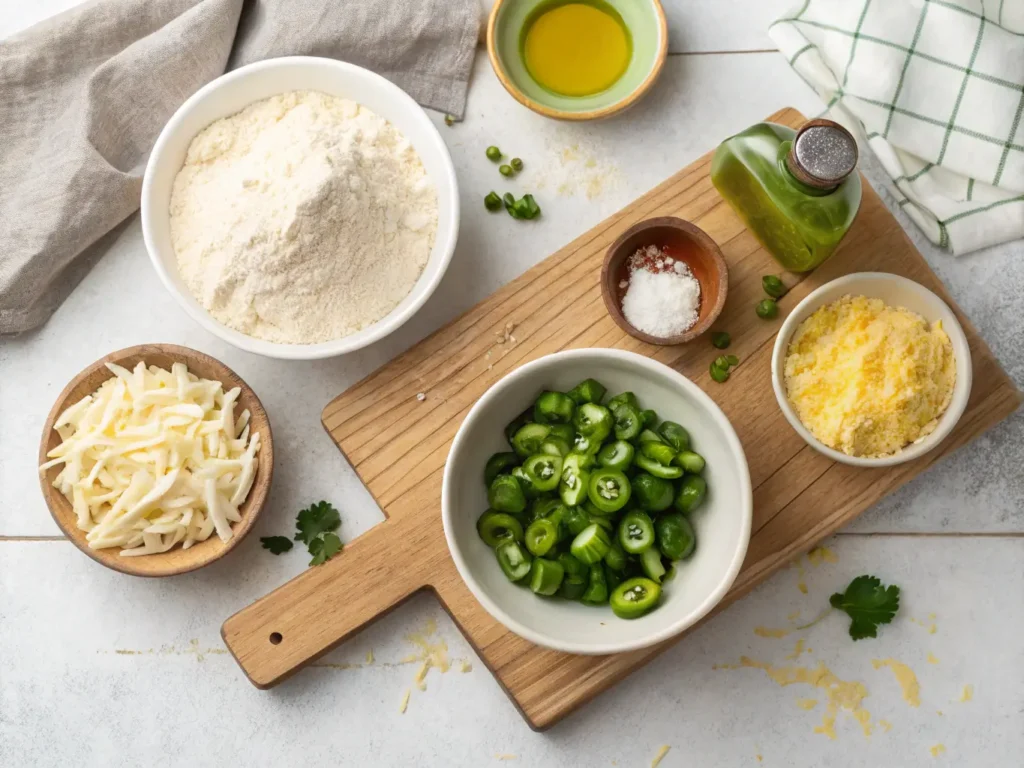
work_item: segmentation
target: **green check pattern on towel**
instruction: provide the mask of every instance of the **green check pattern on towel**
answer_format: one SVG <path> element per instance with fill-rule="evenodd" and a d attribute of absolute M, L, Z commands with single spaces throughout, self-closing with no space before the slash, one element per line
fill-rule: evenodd
<path fill-rule="evenodd" d="M 934 243 L 960 254 L 1024 236 L 1024 0 L 806 0 L 772 25 L 769 33 L 795 70 L 822 96 L 835 118 L 860 132 L 893 180 L 900 205 Z"/>

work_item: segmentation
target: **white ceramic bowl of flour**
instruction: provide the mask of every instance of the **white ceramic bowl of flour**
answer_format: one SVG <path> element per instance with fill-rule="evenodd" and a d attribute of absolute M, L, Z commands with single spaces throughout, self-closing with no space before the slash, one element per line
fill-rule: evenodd
<path fill-rule="evenodd" d="M 316 359 L 330 357 L 357 350 L 385 337 L 406 322 L 427 300 L 441 280 L 455 249 L 459 224 L 459 199 L 455 172 L 448 149 L 430 119 L 409 95 L 383 77 L 357 66 L 335 60 L 311 57 L 288 57 L 255 63 L 221 76 L 195 93 L 178 109 L 159 136 L 146 169 L 142 189 L 141 214 L 144 239 L 152 261 L 161 280 L 185 311 L 211 333 L 246 351 L 281 359 Z M 178 262 L 171 240 L 170 203 L 173 185 L 193 138 L 214 121 L 237 113 L 252 103 L 291 91 L 317 91 L 357 102 L 391 123 L 413 145 L 437 194 L 438 218 L 436 236 L 426 265 L 408 295 L 384 317 L 354 333 L 337 339 L 311 344 L 275 343 L 244 334 L 216 320 L 191 293 L 179 273 Z"/>

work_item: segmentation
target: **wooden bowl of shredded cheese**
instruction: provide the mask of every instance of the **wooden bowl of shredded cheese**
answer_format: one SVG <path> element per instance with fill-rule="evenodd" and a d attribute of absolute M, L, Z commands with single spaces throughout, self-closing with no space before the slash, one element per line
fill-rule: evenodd
<path fill-rule="evenodd" d="M 175 345 L 156 344 L 132 347 L 115 352 L 88 366 L 64 388 L 46 419 L 39 452 L 40 476 L 44 498 L 58 526 L 77 547 L 99 563 L 123 573 L 141 576 L 168 576 L 192 571 L 218 559 L 237 545 L 251 529 L 268 496 L 273 472 L 272 435 L 267 415 L 257 396 L 231 369 L 203 353 Z"/>

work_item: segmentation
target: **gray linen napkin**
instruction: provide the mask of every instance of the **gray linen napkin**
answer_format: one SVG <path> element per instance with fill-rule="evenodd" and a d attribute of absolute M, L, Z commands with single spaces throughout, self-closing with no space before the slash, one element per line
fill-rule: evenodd
<path fill-rule="evenodd" d="M 43 324 L 114 239 L 121 223 L 138 208 L 144 164 L 160 130 L 179 105 L 197 89 L 228 69 L 266 58 L 303 54 L 337 58 L 372 69 L 396 83 L 422 104 L 462 117 L 480 21 L 479 0 L 93 0 L 0 43 L 0 334 L 18 333 Z"/>

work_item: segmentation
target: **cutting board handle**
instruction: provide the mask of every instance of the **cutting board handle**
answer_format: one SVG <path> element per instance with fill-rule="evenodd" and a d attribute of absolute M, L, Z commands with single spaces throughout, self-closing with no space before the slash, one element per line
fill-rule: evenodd
<path fill-rule="evenodd" d="M 226 645 L 253 684 L 262 689 L 271 687 L 386 613 L 427 585 L 429 579 L 414 554 L 403 546 L 415 547 L 416 530 L 404 520 L 389 519 L 348 543 L 340 553 L 323 565 L 315 566 L 250 606 L 233 615 L 223 624 L 221 634 Z"/>

